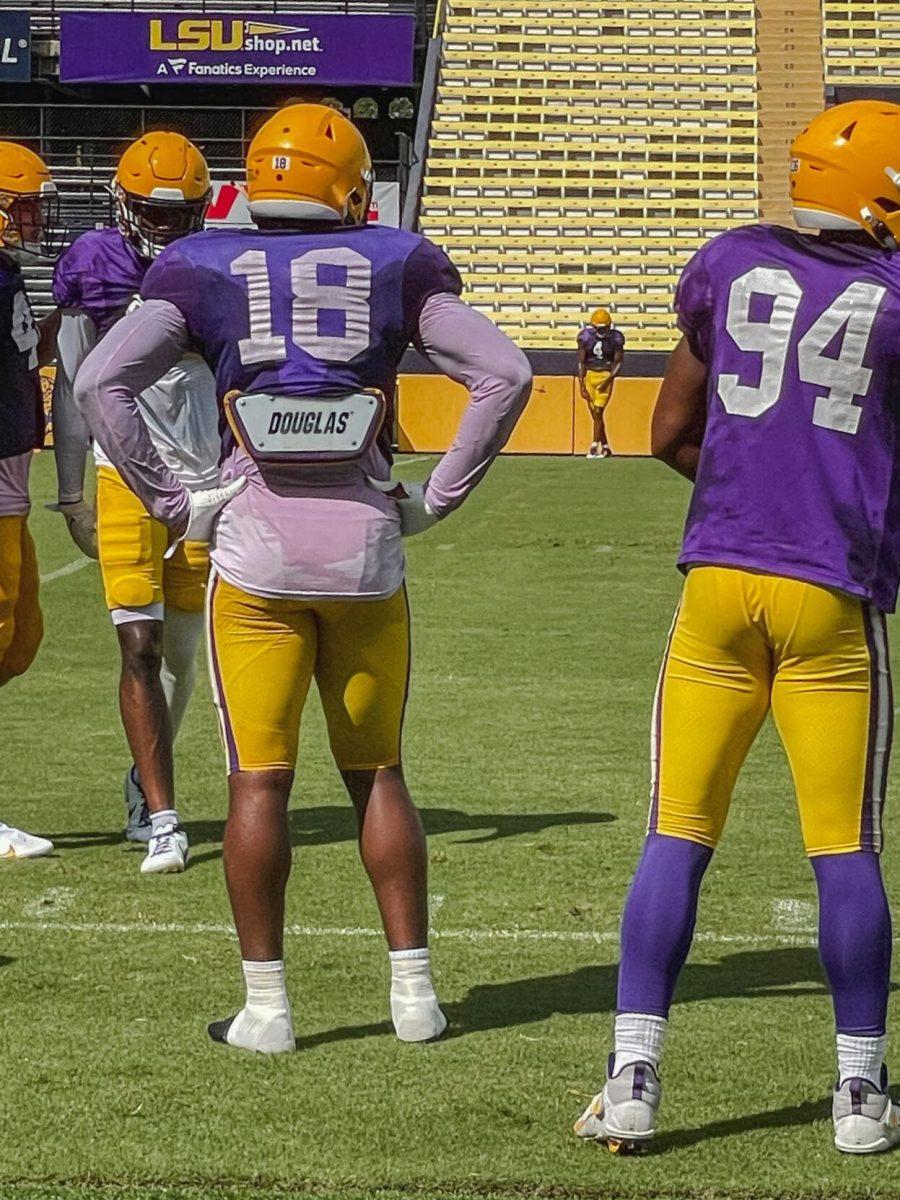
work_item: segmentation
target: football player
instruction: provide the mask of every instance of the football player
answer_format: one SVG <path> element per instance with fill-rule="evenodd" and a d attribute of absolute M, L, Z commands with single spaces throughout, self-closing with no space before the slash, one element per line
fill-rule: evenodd
<path fill-rule="evenodd" d="M 614 327 L 610 313 L 606 309 L 598 308 L 592 314 L 589 323 L 579 332 L 577 340 L 578 376 L 581 395 L 587 402 L 593 423 L 593 439 L 586 458 L 610 457 L 612 453 L 607 441 L 604 414 L 612 394 L 614 382 L 622 367 L 625 343 L 624 335 Z"/>
<path fill-rule="evenodd" d="M 126 838 L 149 845 L 141 867 L 142 873 L 179 872 L 185 868 L 189 848 L 175 805 L 172 746 L 194 686 L 208 568 L 208 547 L 196 541 L 181 542 L 169 554 L 167 529 L 152 517 L 115 468 L 98 438 L 93 441 L 98 480 L 96 510 L 83 499 L 85 460 L 92 431 L 74 404 L 73 383 L 81 362 L 134 302 L 151 262 L 171 241 L 202 228 L 210 193 L 209 171 L 200 150 L 178 133 L 152 131 L 134 142 L 120 157 L 113 184 L 117 214 L 116 227 L 89 231 L 77 238 L 56 265 L 53 295 L 62 312 L 53 408 L 60 509 L 76 544 L 87 554 L 99 558 L 106 599 L 121 650 L 120 708 L 134 764 L 125 775 Z M 158 454 L 188 490 L 202 489 L 217 481 L 220 439 L 214 379 L 204 361 L 187 353 L 139 397 L 141 415 Z"/>
<path fill-rule="evenodd" d="M 675 299 L 683 337 L 671 358 L 653 421 L 653 452 L 695 482 L 680 561 L 687 579 L 663 660 L 652 725 L 652 798 L 648 836 L 624 909 L 614 1044 L 606 1085 L 575 1126 L 580 1136 L 633 1146 L 653 1137 L 660 1095 L 659 1066 L 673 992 L 692 940 L 700 885 L 725 823 L 735 779 L 770 710 L 791 765 L 803 837 L 818 889 L 820 953 L 835 1005 L 838 1071 L 832 1106 L 836 1147 L 854 1155 L 886 1150 L 900 1142 L 900 1113 L 887 1092 L 885 1026 L 892 944 L 891 921 L 881 875 L 882 817 L 893 716 L 885 614 L 894 610 L 900 576 L 900 436 L 895 393 L 900 370 L 900 106 L 864 100 L 834 107 L 812 121 L 793 143 L 789 182 L 796 223 L 820 236 L 764 224 L 734 229 L 709 242 L 685 267 Z"/>
<path fill-rule="evenodd" d="M 224 867 L 243 959 L 247 1003 L 237 1016 L 210 1026 L 213 1039 L 251 1050 L 277 1052 L 295 1048 L 283 963 L 284 898 L 292 858 L 286 810 L 295 770 L 299 725 L 308 687 L 316 680 L 335 760 L 356 810 L 361 857 L 374 889 L 390 950 L 392 1019 L 399 1039 L 418 1042 L 439 1038 L 447 1026 L 433 987 L 429 962 L 425 838 L 404 779 L 400 743 L 410 663 L 403 538 L 423 531 L 455 510 L 480 480 L 510 434 L 531 390 L 526 357 L 489 321 L 460 300 L 460 277 L 443 252 L 415 233 L 365 224 L 372 190 L 372 164 L 363 137 L 343 115 L 315 103 L 285 107 L 261 127 L 248 150 L 248 199 L 257 230 L 206 231 L 165 250 L 143 281 L 143 309 L 128 316 L 88 360 L 77 379 L 77 394 L 113 460 L 153 513 L 180 537 L 190 536 L 198 516 L 190 494 L 159 459 L 137 418 L 134 395 L 193 345 L 214 369 L 227 418 L 222 499 L 230 497 L 215 530 L 208 624 L 211 673 L 227 756 L 231 805 L 224 840 Z M 393 402 L 398 364 L 411 339 L 442 372 L 467 385 L 473 395 L 455 441 L 424 486 L 390 483 Z"/>
<path fill-rule="evenodd" d="M 56 321 L 36 325 L 23 281 L 20 263 L 33 255 L 51 257 L 56 248 L 52 243 L 58 234 L 58 194 L 46 164 L 29 149 L 14 143 L 0 141 L 0 374 L 3 380 L 3 400 L 0 404 L 0 687 L 29 670 L 44 636 L 39 597 L 39 576 L 34 544 L 27 525 L 30 508 L 29 473 L 33 454 L 44 442 L 44 414 L 38 367 L 52 358 Z M 43 856 L 53 849 L 51 842 L 0 822 L 0 860 Z"/>

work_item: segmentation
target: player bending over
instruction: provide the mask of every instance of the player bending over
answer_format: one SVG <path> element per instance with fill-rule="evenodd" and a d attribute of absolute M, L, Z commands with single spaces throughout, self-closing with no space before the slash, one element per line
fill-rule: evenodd
<path fill-rule="evenodd" d="M 54 298 L 62 310 L 53 410 L 60 507 L 74 540 L 85 553 L 99 558 L 107 605 L 117 634 L 121 656 L 119 695 L 122 718 L 134 763 L 125 775 L 126 838 L 149 843 L 142 873 L 183 871 L 188 857 L 187 838 L 179 823 L 174 792 L 173 745 L 193 688 L 209 565 L 207 545 L 182 541 L 169 555 L 167 527 L 153 518 L 102 449 L 102 438 L 94 441 L 97 481 L 96 511 L 83 500 L 86 455 L 92 431 L 74 404 L 73 382 L 83 359 L 134 302 L 150 263 L 171 241 L 201 228 L 211 189 L 207 165 L 197 148 L 180 134 L 152 131 L 131 145 L 120 159 L 114 181 L 118 226 L 80 235 L 59 261 L 54 278 Z M 204 489 L 217 482 L 220 441 L 214 378 L 196 354 L 186 354 L 138 397 L 139 411 L 158 454 L 187 490 Z"/>
<path fill-rule="evenodd" d="M 0 687 L 29 670 L 43 638 L 43 623 L 39 600 L 39 574 L 34 545 L 27 524 L 30 509 L 29 474 L 33 454 L 44 442 L 44 414 L 38 366 L 51 360 L 57 322 L 52 319 L 37 327 L 25 290 L 20 263 L 32 256 L 50 257 L 57 249 L 52 243 L 57 236 L 58 191 L 44 162 L 27 148 L 10 142 L 0 142 L 0 376 L 3 388 L 0 404 Z M 0 822 L 0 859 L 30 858 L 48 854 L 53 843 Z"/>
<path fill-rule="evenodd" d="M 885 1025 L 892 946 L 891 921 L 881 875 L 882 817 L 893 716 L 885 614 L 895 609 L 900 573 L 900 450 L 896 391 L 900 353 L 900 106 L 867 100 L 836 106 L 811 122 L 793 145 L 790 179 L 795 220 L 820 237 L 771 226 L 747 226 L 709 242 L 685 267 L 675 300 L 684 337 L 671 358 L 652 425 L 653 452 L 695 482 L 680 562 L 687 579 L 662 666 L 653 716 L 652 799 L 648 835 L 623 913 L 614 1054 L 606 1084 L 575 1126 L 579 1136 L 633 1146 L 654 1136 L 660 1095 L 659 1066 L 674 989 L 691 944 L 701 882 L 723 829 L 736 777 L 770 709 L 792 769 L 803 837 L 818 888 L 820 955 L 832 991 L 837 1031 L 838 1077 L 832 1103 L 836 1147 L 854 1155 L 886 1150 L 900 1142 L 900 1113 L 887 1092 Z"/>
<path fill-rule="evenodd" d="M 588 405 L 593 424 L 593 439 L 586 458 L 610 457 L 612 453 L 607 441 L 605 426 L 605 410 L 611 398 L 614 382 L 620 372 L 624 356 L 625 339 L 621 331 L 614 328 L 610 314 L 606 309 L 598 308 L 592 313 L 589 324 L 580 331 L 577 341 L 578 352 L 578 376 L 581 394 Z"/>
<path fill-rule="evenodd" d="M 391 953 L 391 1014 L 398 1037 L 411 1042 L 438 1038 L 447 1026 L 432 984 L 428 953 L 426 844 L 401 766 L 401 732 L 409 675 L 409 624 L 402 538 L 427 528 L 462 504 L 508 438 L 530 392 L 530 370 L 522 353 L 487 320 L 460 300 L 460 277 L 442 251 L 417 234 L 365 224 L 372 184 L 370 153 L 355 127 L 329 107 L 300 103 L 277 112 L 255 135 L 248 156 L 248 203 L 258 230 L 206 231 L 165 250 L 146 276 L 141 310 L 124 318 L 86 363 L 76 383 L 80 401 L 114 462 L 157 519 L 179 536 L 190 536 L 199 515 L 195 501 L 154 451 L 133 398 L 193 345 L 214 369 L 227 420 L 222 498 L 230 497 L 214 532 L 208 630 L 212 680 L 227 754 L 231 803 L 222 857 L 243 959 L 247 1005 L 234 1017 L 209 1027 L 213 1039 L 251 1050 L 285 1052 L 295 1045 L 283 963 L 284 900 L 292 860 L 286 810 L 294 775 L 301 715 L 309 686 L 316 679 L 334 757 L 357 812 L 361 856 L 375 891 Z M 401 356 L 413 338 L 438 369 L 468 386 L 473 396 L 455 441 L 425 485 L 389 484 L 395 378 Z"/>

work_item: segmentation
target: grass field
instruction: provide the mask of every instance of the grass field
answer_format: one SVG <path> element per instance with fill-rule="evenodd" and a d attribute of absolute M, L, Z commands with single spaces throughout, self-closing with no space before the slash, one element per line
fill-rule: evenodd
<path fill-rule="evenodd" d="M 21 1200 L 231 1200 L 289 1195 L 460 1200 L 465 1197 L 779 1198 L 896 1197 L 900 1192 L 900 1157 L 847 1161 L 831 1148 L 828 1097 L 833 1078 L 832 1017 L 813 944 L 812 876 L 802 855 L 786 765 L 768 728 L 742 776 L 727 834 L 705 888 L 698 944 L 683 977 L 666 1059 L 663 1131 L 651 1154 L 626 1161 L 573 1140 L 571 1122 L 602 1079 L 614 1001 L 617 923 L 645 821 L 649 711 L 661 648 L 680 584 L 674 561 L 688 487 L 651 462 L 537 459 L 501 461 L 465 510 L 409 547 L 416 660 L 406 736 L 407 771 L 430 834 L 435 970 L 455 1036 L 432 1048 L 399 1045 L 388 1027 L 386 961 L 371 895 L 356 857 L 352 816 L 326 752 L 318 706 L 309 706 L 291 818 L 297 857 L 289 898 L 288 970 L 300 1052 L 268 1060 L 209 1044 L 204 1024 L 236 1010 L 241 981 L 219 862 L 226 785 L 206 680 L 199 687 L 178 748 L 180 804 L 194 847 L 193 867 L 182 877 L 140 878 L 140 854 L 122 842 L 121 780 L 128 758 L 115 707 L 116 654 L 95 567 L 54 575 L 77 557 L 58 517 L 43 511 L 52 489 L 52 463 L 45 454 L 35 465 L 33 525 L 45 577 L 46 642 L 32 673 L 0 695 L 3 741 L 0 816 L 55 838 L 55 856 L 0 869 L 0 1048 L 0 1197 Z M 889 831 L 888 884 L 900 895 L 899 859 Z M 419 459 L 405 473 L 420 478 L 429 466 Z"/>

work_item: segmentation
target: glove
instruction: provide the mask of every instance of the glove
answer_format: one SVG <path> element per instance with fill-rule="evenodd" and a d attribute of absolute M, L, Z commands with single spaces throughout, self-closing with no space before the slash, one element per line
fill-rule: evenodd
<path fill-rule="evenodd" d="M 217 517 L 224 506 L 247 486 L 248 481 L 245 476 L 241 476 L 222 486 L 198 490 L 190 493 L 190 514 L 187 527 L 183 535 L 170 548 L 170 555 L 181 541 L 186 541 L 208 543 L 211 538 Z"/>
<path fill-rule="evenodd" d="M 64 516 L 69 534 L 76 545 L 84 555 L 92 559 L 98 559 L 98 550 L 95 509 L 81 500 L 74 502 L 59 503 L 58 510 Z"/>
<path fill-rule="evenodd" d="M 367 476 L 369 484 L 379 491 L 390 496 L 397 502 L 401 525 L 401 535 L 405 538 L 424 532 L 438 522 L 439 518 L 425 501 L 425 484 L 382 481 Z"/>

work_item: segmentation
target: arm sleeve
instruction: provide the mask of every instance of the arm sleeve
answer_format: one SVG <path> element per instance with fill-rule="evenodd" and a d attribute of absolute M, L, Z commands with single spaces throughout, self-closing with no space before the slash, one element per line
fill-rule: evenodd
<path fill-rule="evenodd" d="M 90 430 L 75 401 L 74 392 L 74 381 L 79 368 L 96 343 L 97 338 L 96 329 L 90 317 L 83 313 L 67 310 L 63 312 L 57 340 L 57 364 L 52 397 L 54 448 L 58 480 L 58 498 L 61 503 L 71 503 L 82 499 L 85 473 L 85 463 L 90 441 Z"/>
<path fill-rule="evenodd" d="M 703 248 L 691 258 L 683 271 L 676 291 L 675 306 L 678 317 L 678 326 L 685 335 L 690 349 L 695 358 L 708 365 L 711 348 L 713 289 L 707 261 L 708 255 Z"/>
<path fill-rule="evenodd" d="M 439 517 L 455 510 L 482 478 L 507 441 L 526 404 L 531 391 L 532 373 L 526 356 L 493 322 L 450 293 L 429 297 L 421 311 L 416 345 L 439 371 L 470 389 L 470 401 L 462 418 L 456 438 L 431 475 L 425 493 L 426 502 Z"/>
<path fill-rule="evenodd" d="M 151 515 L 178 534 L 184 531 L 190 516 L 190 494 L 160 458 L 138 408 L 136 396 L 149 387 L 181 359 L 188 343 L 184 319 L 177 308 L 163 301 L 150 301 L 121 319 L 87 358 L 75 380 L 75 397 L 91 431 L 130 488 L 146 506 Z"/>

